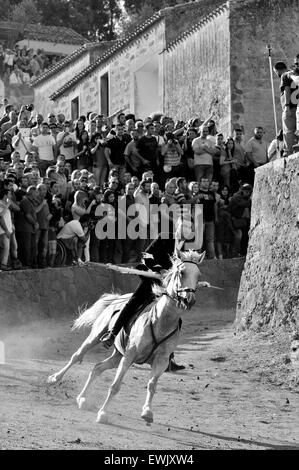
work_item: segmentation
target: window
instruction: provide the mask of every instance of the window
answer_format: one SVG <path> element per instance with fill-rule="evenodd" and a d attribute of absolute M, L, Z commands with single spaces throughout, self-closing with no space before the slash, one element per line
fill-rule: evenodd
<path fill-rule="evenodd" d="M 79 115 L 79 97 L 75 97 L 71 102 L 71 118 L 73 121 L 77 119 L 78 119 Z"/>
<path fill-rule="evenodd" d="M 101 114 L 105 116 L 109 116 L 109 81 L 108 72 L 101 76 L 100 88 L 101 94 Z"/>

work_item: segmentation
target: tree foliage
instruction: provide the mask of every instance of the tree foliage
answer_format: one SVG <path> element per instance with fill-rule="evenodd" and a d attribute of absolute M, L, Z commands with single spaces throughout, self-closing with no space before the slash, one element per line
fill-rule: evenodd
<path fill-rule="evenodd" d="M 91 40 L 102 39 L 113 39 L 115 36 L 115 24 L 121 15 L 121 10 L 119 6 L 119 0 L 37 0 L 38 6 L 42 16 L 42 23 L 46 25 L 55 25 L 69 27 Z"/>
<path fill-rule="evenodd" d="M 24 27 L 31 23 L 39 23 L 41 20 L 41 16 L 38 10 L 37 4 L 35 0 L 21 0 L 23 1 L 13 4 L 12 3 L 14 2 L 10 2 L 11 6 L 11 9 L 8 16 L 8 19 L 22 24 Z"/>
<path fill-rule="evenodd" d="M 141 23 L 151 16 L 157 11 L 168 6 L 173 6 L 184 2 L 187 0 L 0 0 L 1 19 L 20 22 L 24 26 L 30 23 L 40 23 L 46 25 L 62 26 L 72 28 L 79 33 L 90 40 L 94 41 L 99 40 L 109 40 L 114 39 L 119 35 L 123 35 L 134 30 Z"/>
<path fill-rule="evenodd" d="M 119 35 L 125 35 L 131 32 L 140 24 L 156 12 L 162 9 L 167 7 L 171 7 L 180 4 L 185 3 L 189 0 L 124 0 L 124 7 L 125 11 L 119 24 Z"/>

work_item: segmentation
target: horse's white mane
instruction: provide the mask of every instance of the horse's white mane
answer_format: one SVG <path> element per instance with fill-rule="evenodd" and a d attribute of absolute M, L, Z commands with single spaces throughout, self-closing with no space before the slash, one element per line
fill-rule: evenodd
<path fill-rule="evenodd" d="M 199 264 L 201 263 L 203 258 L 203 254 L 197 252 L 192 250 L 187 250 L 189 251 L 180 252 L 179 257 L 175 256 L 170 257 L 172 265 L 170 269 L 163 274 L 162 283 L 162 287 L 157 284 L 154 285 L 152 290 L 155 295 L 159 297 L 165 292 L 165 289 L 168 285 L 174 272 L 175 272 L 182 263 L 187 261 Z"/>

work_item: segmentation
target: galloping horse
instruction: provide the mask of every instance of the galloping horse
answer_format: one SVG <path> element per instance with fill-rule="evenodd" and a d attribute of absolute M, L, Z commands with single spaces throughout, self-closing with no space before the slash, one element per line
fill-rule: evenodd
<path fill-rule="evenodd" d="M 139 315 L 133 324 L 129 333 L 126 346 L 123 346 L 122 337 L 122 332 L 116 337 L 114 350 L 111 356 L 94 366 L 83 389 L 76 399 L 80 409 L 86 399 L 86 392 L 92 381 L 105 370 L 118 367 L 115 378 L 110 387 L 108 395 L 97 416 L 97 422 L 108 423 L 107 409 L 113 397 L 119 392 L 122 380 L 129 367 L 134 363 L 140 364 L 148 362 L 151 366 L 150 379 L 148 383 L 146 400 L 142 412 L 141 417 L 149 423 L 153 422 L 152 402 L 158 380 L 167 367 L 170 355 L 175 349 L 178 343 L 180 332 L 180 317 L 182 310 L 190 309 L 196 301 L 195 293 L 198 286 L 209 287 L 209 283 L 203 282 L 199 283 L 200 270 L 199 266 L 205 255 L 191 250 L 187 252 L 176 252 L 176 256 L 172 260 L 172 268 L 163 275 L 162 287 L 154 286 L 153 290 L 158 298 Z M 81 362 L 85 353 L 99 342 L 99 338 L 111 327 L 119 312 L 132 294 L 121 295 L 109 294 L 104 294 L 95 304 L 81 314 L 74 324 L 74 328 L 80 328 L 84 326 L 92 326 L 91 333 L 81 346 L 74 354 L 68 364 L 59 372 L 49 377 L 48 382 L 53 383 L 60 381 L 68 369 L 77 362 Z"/>

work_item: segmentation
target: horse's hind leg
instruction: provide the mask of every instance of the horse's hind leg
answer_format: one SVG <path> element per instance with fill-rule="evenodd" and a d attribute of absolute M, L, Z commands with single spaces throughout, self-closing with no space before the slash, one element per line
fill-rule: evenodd
<path fill-rule="evenodd" d="M 107 409 L 113 397 L 119 392 L 121 385 L 122 380 L 125 374 L 131 365 L 133 361 L 131 357 L 124 356 L 121 360 L 114 380 L 109 389 L 108 395 L 103 405 L 99 411 L 97 417 L 97 422 L 104 423 L 108 423 L 108 418 Z"/>
<path fill-rule="evenodd" d="M 121 357 L 121 355 L 115 348 L 113 353 L 110 357 L 95 365 L 90 373 L 86 382 L 82 390 L 78 396 L 76 400 L 80 409 L 82 407 L 86 399 L 86 394 L 87 390 L 90 386 L 94 379 L 106 370 L 118 367 Z"/>
<path fill-rule="evenodd" d="M 82 362 L 83 358 L 87 351 L 97 344 L 98 340 L 98 335 L 95 335 L 92 331 L 90 334 L 75 353 L 72 356 L 69 362 L 58 372 L 48 377 L 48 383 L 53 384 L 54 384 L 61 380 L 64 375 L 74 364 L 78 362 Z"/>
<path fill-rule="evenodd" d="M 157 383 L 159 378 L 165 370 L 169 361 L 169 354 L 161 356 L 155 358 L 152 365 L 151 373 L 147 388 L 147 393 L 146 400 L 143 407 L 141 416 L 146 422 L 151 423 L 153 422 L 152 402 L 154 395 L 156 391 Z"/>

